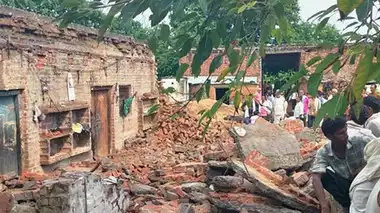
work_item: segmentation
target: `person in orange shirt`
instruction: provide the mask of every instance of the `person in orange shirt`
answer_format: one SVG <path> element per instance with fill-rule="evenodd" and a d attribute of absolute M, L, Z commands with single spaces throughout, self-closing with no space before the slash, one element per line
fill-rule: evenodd
<path fill-rule="evenodd" d="M 316 117 L 317 111 L 316 100 L 314 96 L 313 98 L 310 94 L 309 96 L 308 109 L 309 109 L 308 114 L 308 123 L 307 121 L 308 125 L 306 125 L 310 128 L 314 127 L 313 126 L 313 123 Z"/>

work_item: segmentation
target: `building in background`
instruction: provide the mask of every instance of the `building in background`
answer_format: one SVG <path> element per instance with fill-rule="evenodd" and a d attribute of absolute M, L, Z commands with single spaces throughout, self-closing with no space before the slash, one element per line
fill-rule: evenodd
<path fill-rule="evenodd" d="M 243 80 L 248 86 L 243 88 L 243 95 L 255 94 L 259 88 L 262 88 L 265 81 L 265 76 L 270 75 L 274 76 L 280 73 L 290 71 L 299 72 L 301 64 L 305 64 L 311 59 L 317 56 L 325 57 L 329 54 L 337 51 L 337 48 L 325 49 L 314 46 L 278 46 L 276 47 L 267 47 L 265 58 L 258 58 L 247 70 L 246 78 Z M 179 100 L 189 100 L 198 90 L 208 77 L 209 73 L 209 68 L 212 61 L 217 55 L 221 54 L 224 49 L 216 49 L 204 63 L 201 68 L 201 73 L 199 77 L 192 76 L 190 68 L 186 71 L 182 79 L 178 82 L 173 78 L 169 78 L 163 79 L 164 85 L 164 89 L 174 85 L 176 90 L 175 96 Z M 345 87 L 352 77 L 356 69 L 356 65 L 346 64 L 338 74 L 334 74 L 331 68 L 326 70 L 322 80 L 320 89 L 323 89 L 323 84 L 337 89 Z M 224 57 L 222 66 L 211 74 L 210 78 L 211 83 L 210 98 L 218 100 L 228 91 L 228 85 L 215 81 L 223 70 L 228 67 L 229 63 L 228 58 Z M 192 58 L 195 52 L 193 51 L 179 61 L 183 63 L 191 64 Z M 298 89 L 307 92 L 307 78 L 302 78 Z M 317 63 L 312 66 L 307 68 L 310 72 L 314 72 Z M 226 76 L 226 79 L 234 79 L 234 76 Z M 276 90 L 282 85 L 274 85 Z M 243 66 L 241 69 L 244 70 Z"/>
<path fill-rule="evenodd" d="M 229 62 L 227 56 L 224 57 L 222 65 L 214 72 L 211 74 L 210 78 L 208 78 L 209 74 L 209 68 L 211 63 L 214 58 L 222 53 L 225 49 L 217 49 L 212 52 L 210 57 L 205 61 L 201 67 L 201 74 L 197 77 L 192 76 L 191 71 L 191 66 L 185 73 L 181 80 L 183 84 L 184 92 L 183 90 L 184 99 L 188 100 L 193 96 L 207 79 L 210 80 L 211 86 L 209 95 L 211 99 L 219 100 L 223 97 L 228 90 L 228 81 L 225 83 L 221 82 L 217 82 L 217 79 L 220 75 L 224 69 L 228 68 Z M 245 85 L 242 90 L 243 95 L 255 94 L 259 86 L 261 75 L 261 65 L 260 60 L 256 60 L 248 69 L 247 67 L 246 75 L 244 79 Z M 186 63 L 191 64 L 192 57 L 195 53 L 193 50 L 191 53 L 184 57 L 179 61 L 182 63 Z M 235 79 L 234 75 L 227 75 L 224 79 Z M 245 70 L 245 66 L 241 66 L 241 70 Z M 229 99 L 224 102 L 229 103 Z M 231 94 L 231 98 L 234 96 Z M 245 63 L 247 60 L 245 58 Z"/>

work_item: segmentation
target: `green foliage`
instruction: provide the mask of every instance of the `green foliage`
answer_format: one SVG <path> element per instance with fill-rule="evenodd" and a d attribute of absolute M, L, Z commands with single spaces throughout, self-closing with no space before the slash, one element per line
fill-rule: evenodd
<path fill-rule="evenodd" d="M 308 91 L 311 96 L 316 97 L 317 95 L 317 91 L 320 84 L 322 80 L 323 75 L 324 74 L 320 72 L 316 72 L 312 74 L 311 73 L 308 83 Z"/>
<path fill-rule="evenodd" d="M 145 114 L 148 115 L 152 115 L 157 112 L 160 108 L 160 106 L 161 105 L 157 104 L 155 105 L 154 105 L 148 109 L 147 113 Z"/>
<path fill-rule="evenodd" d="M 364 1 L 362 0 L 337 0 L 338 4 L 338 7 L 341 12 L 345 15 L 347 15 L 360 6 L 360 4 Z"/>
<path fill-rule="evenodd" d="M 283 91 L 285 91 L 291 89 L 293 85 L 294 85 L 298 84 L 299 80 L 308 74 L 308 70 L 306 69 L 304 65 L 301 65 L 300 70 L 291 75 L 291 77 L 286 80 L 284 84 L 283 83 L 280 90 Z"/>
<path fill-rule="evenodd" d="M 298 76 L 297 73 L 301 73 L 303 72 L 298 72 L 291 70 L 287 70 L 289 71 L 281 71 L 276 74 L 264 74 L 264 79 L 263 77 L 264 82 L 266 82 L 271 85 L 275 85 L 275 88 L 279 88 L 282 86 L 287 84 L 287 83 L 292 81 L 294 75 Z M 291 85 L 287 88 L 283 88 L 281 89 L 285 90 L 289 89 Z M 291 83 L 294 84 L 298 83 L 295 81 Z M 296 79 L 299 80 L 299 79 L 300 78 Z"/>
<path fill-rule="evenodd" d="M 367 81 L 373 79 L 379 79 L 380 59 L 376 61 L 374 57 L 380 57 L 377 52 L 380 39 L 380 26 L 377 22 L 380 15 L 372 12 L 373 4 L 379 0 L 337 0 L 337 4 L 315 14 L 311 19 L 314 23 L 300 21 L 298 4 L 296 0 L 275 0 L 271 1 L 253 0 L 240 1 L 236 0 L 135 0 L 131 1 L 119 0 L 113 0 L 104 5 L 97 0 L 89 1 L 65 1 L 66 8 L 59 7 L 57 11 L 52 12 L 45 10 L 40 12 L 59 16 L 62 27 L 72 22 L 77 23 L 84 22 L 86 26 L 92 25 L 99 28 L 100 39 L 105 31 L 118 29 L 127 33 L 125 26 L 133 23 L 132 19 L 142 12 L 149 8 L 152 12 L 150 19 L 153 28 L 148 32 L 150 46 L 154 49 L 160 70 L 165 70 L 165 74 L 175 75 L 173 71 L 178 70 L 175 74 L 177 79 L 181 78 L 189 64 L 171 69 L 171 66 L 175 67 L 175 62 L 195 48 L 190 72 L 195 76 L 200 75 L 200 68 L 215 47 L 224 47 L 223 54 L 227 56 L 230 62 L 229 67 L 222 71 L 217 80 L 223 82 L 227 75 L 237 75 L 229 84 L 230 91 L 238 91 L 242 84 L 246 70 L 240 69 L 245 58 L 249 58 L 249 66 L 256 58 L 251 56 L 257 53 L 264 57 L 266 44 L 305 44 L 309 45 L 332 44 L 338 47 L 338 51 L 332 53 L 323 58 L 314 58 L 307 63 L 308 67 L 315 66 L 316 70 L 312 75 L 303 64 L 300 71 L 291 75 L 287 72 L 279 74 L 274 81 L 283 82 L 283 88 L 288 88 L 304 76 L 308 77 L 310 93 L 316 95 L 316 90 L 326 70 L 331 69 L 335 73 L 339 73 L 341 69 L 348 61 L 352 64 L 359 59 L 359 64 L 352 82 L 346 89 L 323 106 L 317 119 L 316 124 L 327 114 L 332 117 L 343 113 L 348 104 L 356 101 L 360 103 L 359 93 Z M 329 19 L 335 13 L 339 13 L 342 20 L 352 20 L 347 31 L 344 35 L 340 35 L 335 28 L 328 24 Z M 211 109 L 203 113 L 201 122 L 206 120 L 205 131 L 222 102 L 218 101 Z M 37 10 L 44 0 L 33 0 L 29 7 L 21 6 L 30 2 L 25 0 L 15 0 L 19 7 L 30 8 Z M 170 28 L 160 24 L 169 13 L 170 19 Z M 214 72 L 219 64 L 218 58 L 209 68 L 210 73 Z M 108 15 L 104 15 L 98 10 L 103 7 L 110 7 Z M 362 27 L 367 28 L 365 35 L 358 33 Z M 348 16 L 355 10 L 358 18 Z M 121 26 L 112 26 L 119 21 Z M 234 47 L 240 47 L 241 51 L 236 51 Z M 55 2 L 58 6 L 59 0 L 49 0 Z M 98 18 L 92 15 L 101 13 Z M 202 97 L 197 94 L 197 100 Z M 259 46 L 259 50 L 252 48 Z M 231 94 L 228 91 L 226 98 Z M 349 41 L 350 45 L 345 47 Z"/>
<path fill-rule="evenodd" d="M 289 43 L 293 44 L 306 45 L 318 45 L 328 43 L 335 44 L 339 43 L 337 42 L 342 39 L 342 37 L 339 33 L 337 29 L 336 29 L 332 26 L 328 24 L 321 29 L 317 30 L 317 25 L 313 24 L 314 23 L 304 22 L 300 21 L 292 26 L 290 29 L 289 36 Z"/>
<path fill-rule="evenodd" d="M 319 110 L 314 123 L 314 126 L 317 127 L 325 116 L 326 117 L 334 118 L 337 116 L 343 115 L 344 111 L 347 109 L 348 103 L 344 93 L 340 93 L 336 95 L 333 98 L 323 105 L 322 106 L 320 110 Z"/>

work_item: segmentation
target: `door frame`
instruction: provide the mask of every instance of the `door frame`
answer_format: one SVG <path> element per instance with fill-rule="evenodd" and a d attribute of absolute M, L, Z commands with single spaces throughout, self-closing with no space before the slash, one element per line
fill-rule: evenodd
<path fill-rule="evenodd" d="M 16 126 L 17 133 L 16 136 L 16 150 L 17 158 L 18 164 L 17 162 L 18 169 L 17 173 L 20 174 L 21 174 L 22 170 L 21 145 L 21 140 L 20 121 L 20 100 L 19 100 L 21 92 L 18 90 L 10 90 L 8 91 L 0 91 L 0 97 L 11 96 L 13 96 L 15 99 L 14 103 L 15 105 Z"/>
<path fill-rule="evenodd" d="M 92 116 L 93 110 L 92 106 L 93 100 L 93 93 L 97 91 L 106 91 L 107 93 L 107 102 L 108 106 L 107 108 L 108 112 L 107 112 L 109 117 L 111 118 L 112 117 L 111 100 L 112 90 L 112 86 L 95 86 L 91 87 L 91 108 L 90 113 L 91 111 L 90 117 L 91 115 L 91 120 L 92 122 Z M 112 139 L 111 122 L 109 118 L 108 123 L 108 154 L 111 154 L 112 146 L 112 142 L 111 144 Z M 95 150 L 96 146 L 97 145 L 93 144 L 93 137 L 90 138 L 92 138 L 91 141 L 93 154 L 95 154 Z M 91 127 L 92 127 L 92 123 L 91 122 Z"/>

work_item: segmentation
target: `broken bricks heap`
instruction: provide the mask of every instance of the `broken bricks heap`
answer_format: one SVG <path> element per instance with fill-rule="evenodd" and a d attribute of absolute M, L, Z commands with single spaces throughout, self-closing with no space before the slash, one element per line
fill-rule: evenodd
<path fill-rule="evenodd" d="M 0 131 L 1 153 L 5 158 L 0 157 L 0 173 L 27 171 L 41 171 L 41 166 L 55 168 L 57 163 L 75 158 L 83 159 L 90 156 L 91 151 L 100 156 L 105 156 L 120 149 L 124 148 L 124 140 L 135 137 L 138 132 L 149 128 L 152 124 L 154 116 L 145 114 L 149 108 L 158 102 L 157 97 L 158 93 L 155 62 L 152 52 L 145 44 L 135 42 L 133 39 L 123 36 L 107 34 L 102 42 L 98 43 L 97 38 L 97 30 L 79 26 L 70 26 L 65 29 L 60 29 L 52 19 L 39 16 L 35 14 L 5 7 L 0 7 L 0 62 Z M 137 92 L 129 109 L 129 113 L 125 113 L 123 104 L 126 99 L 132 95 Z M 73 133 L 72 124 L 80 123 L 84 130 L 80 133 Z M 90 126 L 93 131 L 89 131 Z"/>
<path fill-rule="evenodd" d="M 318 212 L 318 203 L 314 196 L 309 173 L 301 170 L 307 170 L 308 159 L 302 158 L 300 149 L 307 140 L 306 136 L 311 137 L 309 143 L 319 147 L 313 140 L 313 136 L 306 129 L 300 130 L 298 138 L 290 137 L 286 130 L 282 129 L 259 118 L 255 124 L 234 128 L 238 135 L 228 131 L 232 123 L 227 125 L 229 121 L 213 124 L 205 137 L 196 137 L 204 131 L 196 126 L 199 116 L 191 109 L 187 109 L 167 102 L 165 98 L 161 98 L 161 107 L 158 113 L 157 127 L 148 132 L 145 136 L 131 141 L 127 141 L 128 147 L 124 150 L 97 161 L 86 161 L 74 163 L 51 174 L 43 176 L 29 174 L 19 177 L 10 178 L 14 181 L 3 178 L 3 187 L 6 192 L 12 192 L 15 200 L 24 199 L 20 204 L 14 204 L 12 208 L 27 208 L 39 213 L 46 213 L 39 208 L 40 203 L 25 199 L 34 195 L 38 196 L 46 188 L 65 181 L 67 177 L 81 177 L 81 171 L 93 171 L 89 179 L 101 179 L 123 189 L 127 212 L 139 212 L 143 213 L 158 212 L 172 213 L 179 212 L 195 212 L 200 213 L 224 211 L 235 212 L 287 212 L 291 213 L 302 212 L 310 213 Z M 252 137 L 256 134 L 247 134 L 246 130 L 250 128 L 261 128 L 274 128 L 283 135 L 299 144 L 298 150 L 289 152 L 300 160 L 304 160 L 305 164 L 299 163 L 287 171 L 283 169 L 273 172 L 263 162 L 270 162 L 278 157 L 267 153 L 263 147 L 255 146 L 256 142 L 252 141 L 246 156 L 242 156 L 243 152 L 238 151 L 240 140 Z M 97 208 L 101 209 L 114 207 L 123 201 L 111 201 L 112 205 L 108 205 L 107 196 L 99 192 L 99 199 L 105 200 Z M 296 131 L 300 128 L 291 121 L 283 125 L 289 125 L 288 131 Z M 70 203 L 75 203 L 82 198 L 75 195 L 70 198 Z M 167 119 L 174 111 L 180 115 Z M 269 135 L 266 142 L 271 144 L 271 139 Z M 312 156 L 315 151 L 311 151 L 308 156 Z M 88 196 L 85 203 L 90 204 Z M 123 212 L 119 208 L 114 212 Z M 271 149 L 281 149 L 275 146 Z M 114 197 L 122 198 L 120 194 Z M 54 202 L 54 196 L 50 196 Z M 191 103 L 194 108 L 195 103 Z"/>

